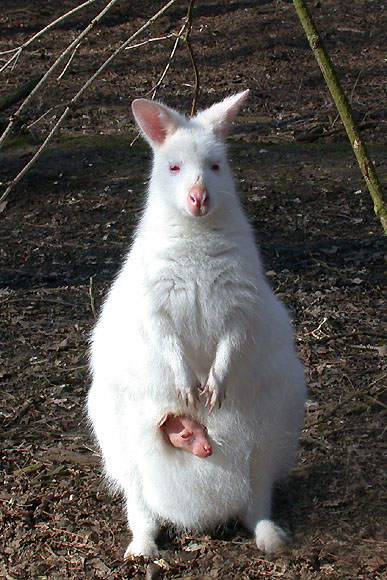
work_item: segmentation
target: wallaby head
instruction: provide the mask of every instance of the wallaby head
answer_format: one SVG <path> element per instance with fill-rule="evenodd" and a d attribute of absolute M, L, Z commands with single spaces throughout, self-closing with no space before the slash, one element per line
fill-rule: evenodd
<path fill-rule="evenodd" d="M 241 106 L 247 98 L 249 91 L 247 90 L 231 96 L 188 119 L 172 109 L 160 103 L 143 99 L 136 99 L 132 105 L 134 116 L 143 134 L 150 144 L 154 153 L 153 171 L 150 186 L 150 195 L 156 195 L 167 207 L 178 208 L 184 214 L 193 218 L 202 218 L 213 213 L 217 208 L 227 206 L 227 199 L 235 193 L 224 142 L 231 125 Z"/>

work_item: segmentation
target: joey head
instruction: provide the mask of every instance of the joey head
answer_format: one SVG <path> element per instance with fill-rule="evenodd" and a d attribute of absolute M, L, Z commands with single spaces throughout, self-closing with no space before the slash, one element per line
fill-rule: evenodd
<path fill-rule="evenodd" d="M 205 428 L 197 421 L 185 415 L 172 415 L 168 414 L 162 418 L 158 425 L 164 435 L 166 441 L 172 446 L 189 452 L 198 457 L 204 458 L 209 457 L 212 453 L 212 448 L 211 444 L 208 440 L 208 436 Z"/>

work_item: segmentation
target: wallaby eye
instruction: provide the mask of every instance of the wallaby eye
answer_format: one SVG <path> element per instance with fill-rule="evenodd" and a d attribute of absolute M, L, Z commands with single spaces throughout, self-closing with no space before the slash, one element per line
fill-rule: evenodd
<path fill-rule="evenodd" d="M 193 433 L 189 431 L 187 432 L 183 432 L 183 434 L 181 434 L 181 438 L 185 440 L 191 438 Z"/>
<path fill-rule="evenodd" d="M 219 164 L 215 163 L 211 165 L 211 167 L 212 171 L 216 172 L 219 171 L 220 167 L 219 168 Z"/>
<path fill-rule="evenodd" d="M 175 173 L 179 172 L 181 168 L 180 165 L 176 164 L 170 164 L 169 168 L 170 172 Z"/>

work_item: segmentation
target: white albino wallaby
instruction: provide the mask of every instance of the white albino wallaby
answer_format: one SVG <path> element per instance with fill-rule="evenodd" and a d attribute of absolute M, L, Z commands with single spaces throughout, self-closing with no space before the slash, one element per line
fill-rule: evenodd
<path fill-rule="evenodd" d="M 180 528 L 203 529 L 237 517 L 254 533 L 258 548 L 267 551 L 279 549 L 287 536 L 271 519 L 271 497 L 273 482 L 287 471 L 294 461 L 302 422 L 305 393 L 304 372 L 295 352 L 289 315 L 266 283 L 252 232 L 238 199 L 227 158 L 224 139 L 249 91 L 244 91 L 229 97 L 189 119 L 162 104 L 142 99 L 134 100 L 132 107 L 137 123 L 153 149 L 154 159 L 146 206 L 126 260 L 108 295 L 92 337 L 91 358 L 93 381 L 88 400 L 89 415 L 102 452 L 107 476 L 125 496 L 128 519 L 133 538 L 125 553 L 126 558 L 138 555 L 153 556 L 157 554 L 156 538 L 160 523 L 171 522 Z M 200 456 L 183 451 L 167 441 L 160 427 L 166 416 L 176 417 L 188 415 L 210 449 Z"/>

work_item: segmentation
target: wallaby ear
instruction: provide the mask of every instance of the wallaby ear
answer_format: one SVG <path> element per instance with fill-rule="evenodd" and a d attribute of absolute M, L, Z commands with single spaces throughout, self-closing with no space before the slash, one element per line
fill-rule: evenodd
<path fill-rule="evenodd" d="M 140 98 L 133 101 L 132 106 L 132 110 L 135 118 L 141 130 L 152 146 L 157 145 L 161 145 L 165 139 L 173 134 L 182 122 L 181 116 L 176 112 L 162 104 L 145 99 Z"/>
<path fill-rule="evenodd" d="M 213 105 L 207 109 L 199 113 L 196 117 L 198 121 L 205 125 L 211 125 L 215 133 L 217 133 L 224 137 L 226 136 L 234 119 L 237 115 L 241 106 L 246 100 L 250 91 L 248 89 L 244 91 L 228 97 L 222 101 Z"/>

